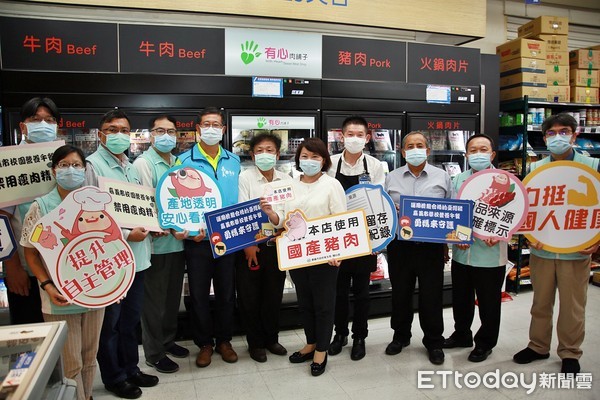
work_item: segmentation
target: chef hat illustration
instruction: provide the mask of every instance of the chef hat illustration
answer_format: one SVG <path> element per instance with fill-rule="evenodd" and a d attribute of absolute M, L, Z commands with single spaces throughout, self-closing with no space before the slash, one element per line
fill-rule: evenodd
<path fill-rule="evenodd" d="M 110 203 L 111 199 L 110 194 L 101 191 L 97 188 L 93 187 L 86 187 L 74 193 L 73 197 L 75 202 L 80 203 L 83 211 L 101 211 L 105 210 L 106 204 Z"/>

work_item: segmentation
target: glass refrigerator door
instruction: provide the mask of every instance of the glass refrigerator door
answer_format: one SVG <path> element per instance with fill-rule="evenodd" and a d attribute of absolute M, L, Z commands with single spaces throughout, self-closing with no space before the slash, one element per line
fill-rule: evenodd
<path fill-rule="evenodd" d="M 236 115 L 232 113 L 230 120 L 229 132 L 231 133 L 231 139 L 230 143 L 233 153 L 240 157 L 242 164 L 242 170 L 246 169 L 254 165 L 249 154 L 250 146 L 250 141 L 253 136 L 266 132 L 270 132 L 281 138 L 282 142 L 279 161 L 277 162 L 276 169 L 294 176 L 297 172 L 294 165 L 294 156 L 299 144 L 308 138 L 315 136 L 316 122 L 316 115 L 276 115 L 266 114 Z"/>
<path fill-rule="evenodd" d="M 399 162 L 400 154 L 396 152 L 397 143 L 400 139 L 404 122 L 404 116 L 400 115 L 378 115 L 358 114 L 363 116 L 367 120 L 368 126 L 368 132 L 371 136 L 370 140 L 365 147 L 365 153 L 369 154 L 381 161 L 386 174 L 398 166 Z M 336 154 L 342 152 L 344 149 L 341 139 L 342 133 L 342 126 L 344 119 L 353 114 L 325 114 L 325 128 L 327 132 L 327 141 L 330 154 Z"/>
<path fill-rule="evenodd" d="M 452 178 L 463 171 L 467 168 L 467 163 L 465 155 L 465 144 L 469 137 L 478 132 L 478 116 L 460 117 L 449 115 L 408 115 L 408 132 L 415 131 L 420 131 L 425 133 L 428 138 L 431 150 L 428 162 L 433 165 L 446 170 Z"/>

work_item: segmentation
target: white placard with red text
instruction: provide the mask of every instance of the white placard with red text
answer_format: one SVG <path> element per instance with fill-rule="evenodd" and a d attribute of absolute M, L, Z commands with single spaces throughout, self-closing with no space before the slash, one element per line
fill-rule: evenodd
<path fill-rule="evenodd" d="M 551 251 L 557 253 L 572 253 L 588 248 L 600 240 L 600 174 L 588 166 L 571 161 L 554 161 L 535 169 L 527 175 L 523 182 L 526 186 L 529 198 L 529 211 L 525 222 L 520 231 L 532 242 L 539 242 L 543 244 L 543 250 Z"/>
<path fill-rule="evenodd" d="M 327 216 L 309 221 L 301 210 L 295 210 L 288 213 L 284 225 L 285 231 L 276 239 L 279 270 L 287 270 L 325 263 L 333 259 L 340 260 L 367 255 L 372 253 L 365 212 L 361 209 Z"/>
<path fill-rule="evenodd" d="M 89 308 L 98 308 L 105 307 L 121 299 L 127 292 L 133 281 L 135 274 L 134 254 L 122 236 L 120 227 L 109 212 L 112 199 L 109 193 L 100 191 L 97 187 L 86 186 L 70 193 L 58 207 L 40 219 L 31 233 L 29 240 L 40 253 L 57 288 L 70 303 Z"/>
<path fill-rule="evenodd" d="M 54 151 L 65 144 L 64 140 L 51 142 L 0 147 L 0 208 L 24 203 L 46 194 L 56 185 L 51 170 L 50 165 Z"/>
<path fill-rule="evenodd" d="M 490 238 L 508 242 L 526 219 L 528 208 L 528 203 L 526 189 L 520 180 L 514 175 L 498 169 L 485 169 L 474 174 L 463 183 L 457 197 L 464 200 L 474 200 L 473 223 L 473 233 L 475 237 L 484 240 Z"/>

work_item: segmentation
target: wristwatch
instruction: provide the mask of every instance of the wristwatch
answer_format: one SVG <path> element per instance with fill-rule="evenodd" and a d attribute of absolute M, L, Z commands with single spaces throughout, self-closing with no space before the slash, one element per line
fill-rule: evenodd
<path fill-rule="evenodd" d="M 53 279 L 49 279 L 42 282 L 41 281 L 40 288 L 44 290 L 45 290 L 45 286 L 49 284 L 54 284 L 52 280 Z"/>

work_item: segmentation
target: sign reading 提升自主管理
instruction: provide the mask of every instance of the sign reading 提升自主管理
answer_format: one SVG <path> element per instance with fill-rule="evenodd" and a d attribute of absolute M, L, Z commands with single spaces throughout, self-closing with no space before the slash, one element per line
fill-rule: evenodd
<path fill-rule="evenodd" d="M 399 220 L 397 236 L 398 240 L 408 240 L 425 242 L 454 244 L 467 243 L 472 243 L 473 239 L 472 231 L 473 217 L 473 202 L 469 200 L 444 199 L 415 196 L 400 196 L 399 209 Z"/>

